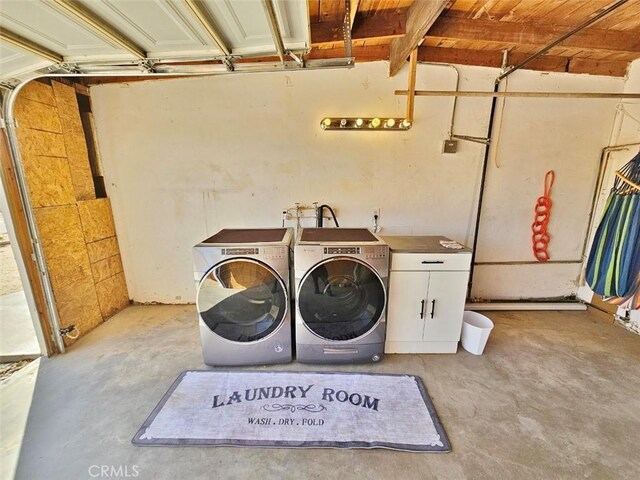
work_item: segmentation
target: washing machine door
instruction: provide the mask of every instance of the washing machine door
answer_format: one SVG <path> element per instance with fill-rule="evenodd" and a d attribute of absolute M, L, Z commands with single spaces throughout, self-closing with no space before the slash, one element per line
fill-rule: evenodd
<path fill-rule="evenodd" d="M 288 302 L 286 287 L 278 274 L 265 264 L 251 259 L 237 258 L 221 262 L 212 267 L 200 282 L 197 295 L 197 307 L 201 318 L 212 332 L 228 340 L 238 342 L 256 342 L 268 336 L 280 326 L 286 314 Z"/>
<path fill-rule="evenodd" d="M 321 262 L 308 271 L 301 281 L 298 293 L 298 302 L 301 318 L 309 329 L 318 336 L 327 340 L 342 341 L 355 339 L 367 333 L 377 325 L 383 313 L 386 301 L 386 296 L 383 281 L 369 265 L 357 259 L 346 257 L 335 257 Z"/>

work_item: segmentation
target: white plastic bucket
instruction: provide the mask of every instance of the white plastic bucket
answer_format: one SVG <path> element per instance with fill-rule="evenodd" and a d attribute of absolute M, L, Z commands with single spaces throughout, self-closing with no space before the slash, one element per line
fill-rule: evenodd
<path fill-rule="evenodd" d="M 465 311 L 463 317 L 463 321 L 461 337 L 461 342 L 464 349 L 470 353 L 480 356 L 483 352 L 491 331 L 494 326 L 493 322 L 487 317 L 476 312 L 469 311 Z"/>

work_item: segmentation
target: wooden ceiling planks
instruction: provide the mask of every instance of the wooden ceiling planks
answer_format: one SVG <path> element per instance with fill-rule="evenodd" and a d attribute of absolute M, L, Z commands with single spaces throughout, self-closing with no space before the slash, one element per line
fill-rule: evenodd
<path fill-rule="evenodd" d="M 360 0 L 358 8 L 358 17 L 370 17 L 378 15 L 384 15 L 390 12 L 400 10 L 406 10 L 413 2 L 413 0 Z"/>
<path fill-rule="evenodd" d="M 464 59 L 472 63 L 474 56 L 482 52 L 483 58 L 478 60 L 478 65 L 493 64 L 506 48 L 512 53 L 512 58 L 533 53 L 613 3 L 615 0 L 451 0 L 424 40 L 423 47 L 428 48 L 430 57 Z M 584 73 L 624 75 L 627 63 L 640 57 L 640 0 L 632 0 L 615 12 L 545 54 L 552 59 L 539 61 L 531 68 L 543 70 L 545 65 L 552 71 L 570 71 Z M 356 61 L 366 61 L 357 54 L 365 55 L 367 61 L 372 60 L 376 51 L 383 56 L 377 59 L 388 59 L 389 42 L 405 33 L 406 11 L 416 0 L 360 0 L 353 33 Z M 313 51 L 309 58 L 321 51 L 326 55 L 343 52 L 342 37 L 340 26 L 344 16 L 344 0 L 309 0 Z M 432 51 L 436 48 L 442 50 L 437 55 Z M 468 56 L 463 55 L 464 50 L 471 52 Z"/>
<path fill-rule="evenodd" d="M 473 15 L 469 15 L 469 18 L 478 19 L 486 19 L 494 21 L 502 21 L 505 17 L 510 18 L 515 10 L 522 2 L 522 0 L 496 0 L 492 2 L 489 1 Z"/>
<path fill-rule="evenodd" d="M 559 22 L 566 17 L 569 13 L 581 8 L 584 12 L 588 13 L 591 9 L 587 3 L 586 7 L 584 0 L 580 0 L 581 5 L 579 5 L 573 0 L 557 0 L 550 2 L 537 0 L 535 5 L 523 5 L 515 11 L 512 20 L 516 22 L 539 22 L 552 25 L 563 25 Z M 542 21 L 547 17 L 551 17 L 551 23 Z M 572 25 L 577 25 L 574 17 Z"/>
<path fill-rule="evenodd" d="M 328 22 L 341 21 L 344 19 L 345 9 L 345 4 L 344 0 L 320 0 L 319 11 L 319 22 Z"/>
<path fill-rule="evenodd" d="M 320 0 L 309 0 L 308 3 L 309 12 L 310 20 L 311 23 L 316 23 L 320 21 Z"/>
<path fill-rule="evenodd" d="M 594 25 L 598 28 L 627 31 L 632 30 L 640 34 L 640 19 L 638 18 L 640 15 L 640 0 L 633 0 L 608 16 L 599 21 Z"/>
<path fill-rule="evenodd" d="M 502 19 L 505 21 L 516 22 L 525 22 L 530 21 L 542 12 L 547 12 L 551 8 L 557 8 L 563 1 L 554 0 L 550 1 L 538 0 L 534 2 L 530 0 L 524 0 L 524 1 L 515 6 L 508 16 Z"/>

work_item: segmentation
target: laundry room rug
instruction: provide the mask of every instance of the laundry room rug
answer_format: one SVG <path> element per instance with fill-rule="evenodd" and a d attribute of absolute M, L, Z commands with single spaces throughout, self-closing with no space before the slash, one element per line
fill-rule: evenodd
<path fill-rule="evenodd" d="M 220 371 L 185 371 L 175 381 L 132 440 L 135 445 L 160 446 L 251 446 L 297 448 L 383 448 L 415 452 L 449 452 L 450 444 L 421 379 L 410 375 L 369 374 L 363 373 Z"/>

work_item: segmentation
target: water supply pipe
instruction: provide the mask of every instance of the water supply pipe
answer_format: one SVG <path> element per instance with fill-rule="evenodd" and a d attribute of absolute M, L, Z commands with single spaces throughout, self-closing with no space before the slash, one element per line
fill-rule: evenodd
<path fill-rule="evenodd" d="M 330 205 L 323 204 L 316 208 L 316 226 L 321 228 L 323 225 L 323 213 L 325 208 L 328 209 L 331 214 L 336 227 L 340 227 L 338 222 L 334 211 Z"/>

